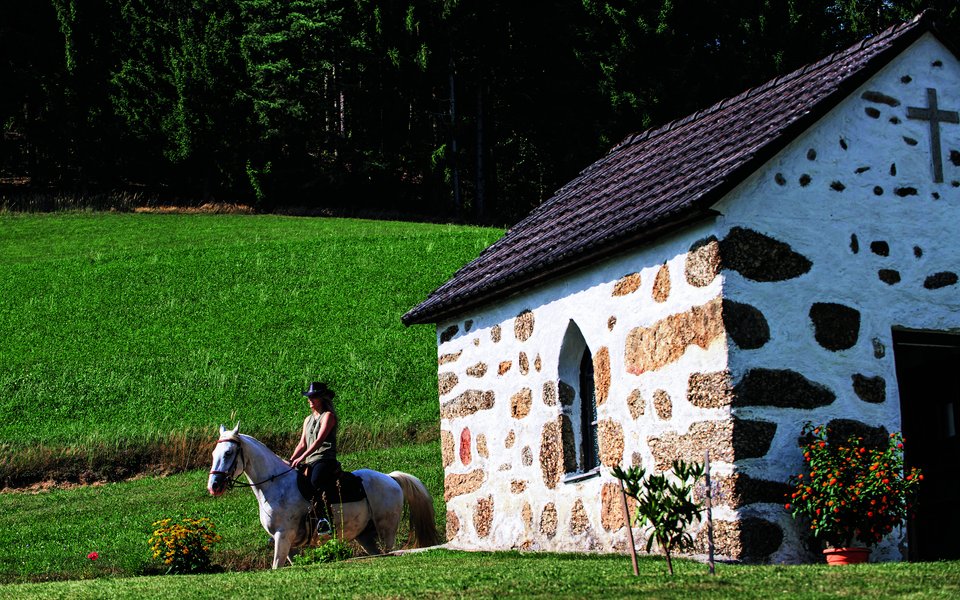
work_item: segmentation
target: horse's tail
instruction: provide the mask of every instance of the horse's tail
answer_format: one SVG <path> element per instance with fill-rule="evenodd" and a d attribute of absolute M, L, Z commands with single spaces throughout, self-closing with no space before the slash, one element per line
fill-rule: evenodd
<path fill-rule="evenodd" d="M 439 544 L 439 534 L 436 527 L 433 500 L 423 483 L 414 476 L 400 471 L 396 471 L 389 474 L 402 488 L 404 497 L 409 507 L 410 519 L 410 539 L 408 545 L 414 548 L 423 548 Z"/>

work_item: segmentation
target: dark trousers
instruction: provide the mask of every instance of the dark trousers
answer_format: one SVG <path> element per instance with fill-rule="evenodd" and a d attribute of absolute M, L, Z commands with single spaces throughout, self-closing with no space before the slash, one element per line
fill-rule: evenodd
<path fill-rule="evenodd" d="M 339 461 L 335 460 L 319 460 L 309 465 L 309 478 L 311 483 L 315 490 L 315 495 L 314 500 L 318 506 L 318 510 L 325 512 L 325 504 L 321 496 L 325 491 L 329 497 L 331 488 L 336 476 L 342 470 Z M 335 499 L 328 497 L 326 502 L 331 502 Z"/>

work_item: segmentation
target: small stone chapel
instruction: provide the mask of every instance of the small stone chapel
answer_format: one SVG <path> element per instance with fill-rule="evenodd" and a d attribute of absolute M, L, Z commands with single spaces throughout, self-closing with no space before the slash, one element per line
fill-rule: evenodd
<path fill-rule="evenodd" d="M 787 478 L 802 467 L 798 441 L 804 422 L 829 423 L 834 431 L 880 437 L 902 430 L 907 438 L 907 460 L 927 473 L 918 519 L 902 532 L 896 530 L 873 552 L 872 559 L 957 558 L 960 517 L 956 505 L 960 384 L 954 374 L 960 362 L 960 56 L 926 13 L 835 54 L 675 122 L 624 139 L 402 317 L 406 325 L 434 323 L 437 329 L 439 402 L 448 538 L 455 548 L 622 552 L 628 547 L 619 491 L 611 466 L 639 464 L 656 471 L 667 470 L 675 457 L 701 462 L 709 448 L 716 491 L 714 514 L 717 554 L 744 561 L 801 562 L 813 557 L 783 504 Z M 699 553 L 705 549 L 705 526 L 693 532 Z"/>

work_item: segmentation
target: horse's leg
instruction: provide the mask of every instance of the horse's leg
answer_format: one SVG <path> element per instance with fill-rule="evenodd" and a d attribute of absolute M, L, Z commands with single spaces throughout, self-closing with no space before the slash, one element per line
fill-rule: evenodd
<path fill-rule="evenodd" d="M 274 534 L 274 556 L 272 566 L 273 570 L 286 565 L 289 554 L 296 532 L 289 530 L 280 530 Z"/>
<path fill-rule="evenodd" d="M 365 528 L 354 538 L 363 548 L 369 555 L 378 555 L 384 553 L 379 546 L 379 542 L 377 530 L 373 520 L 369 520 Z"/>

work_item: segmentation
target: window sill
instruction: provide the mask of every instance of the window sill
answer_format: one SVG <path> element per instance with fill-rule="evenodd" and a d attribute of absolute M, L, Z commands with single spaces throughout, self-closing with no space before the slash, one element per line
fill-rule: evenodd
<path fill-rule="evenodd" d="M 563 478 L 562 483 L 575 483 L 600 476 L 600 468 L 598 467 L 583 473 L 574 473 L 568 474 Z"/>

